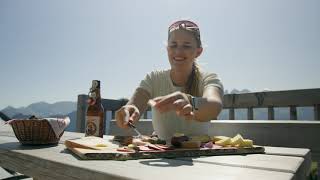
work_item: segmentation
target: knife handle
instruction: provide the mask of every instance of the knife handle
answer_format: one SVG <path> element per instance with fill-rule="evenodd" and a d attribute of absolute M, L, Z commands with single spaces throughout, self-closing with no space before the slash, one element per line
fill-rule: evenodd
<path fill-rule="evenodd" d="M 133 123 L 129 121 L 128 124 L 128 126 L 132 128 L 136 128 L 136 127 Z"/>

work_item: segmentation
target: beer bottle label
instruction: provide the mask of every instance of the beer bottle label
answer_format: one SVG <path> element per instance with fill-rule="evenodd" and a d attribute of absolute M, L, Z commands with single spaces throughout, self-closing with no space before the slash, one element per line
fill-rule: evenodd
<path fill-rule="evenodd" d="M 87 116 L 86 132 L 86 136 L 99 136 L 100 117 L 98 116 Z"/>

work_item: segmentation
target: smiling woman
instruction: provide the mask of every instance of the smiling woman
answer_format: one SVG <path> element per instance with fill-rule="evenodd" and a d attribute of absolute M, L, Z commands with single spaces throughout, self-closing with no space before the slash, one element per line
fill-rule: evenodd
<path fill-rule="evenodd" d="M 121 108 L 116 113 L 116 118 L 118 126 L 122 128 L 128 128 L 128 122 L 135 123 L 139 120 L 141 114 L 146 110 L 149 99 L 154 102 L 152 106 L 153 127 L 156 133 L 161 139 L 170 140 L 173 135 L 178 132 L 188 135 L 196 135 L 207 134 L 210 119 L 216 119 L 222 108 L 223 86 L 216 74 L 204 72 L 200 69 L 196 63 L 196 59 L 200 56 L 203 50 L 200 37 L 200 31 L 198 25 L 191 21 L 185 20 L 173 22 L 168 29 L 168 40 L 167 53 L 171 69 L 154 71 L 149 74 L 141 81 L 140 85 L 136 90 L 134 94 L 127 104 Z M 125 111 L 130 113 L 129 121 L 125 120 Z"/>

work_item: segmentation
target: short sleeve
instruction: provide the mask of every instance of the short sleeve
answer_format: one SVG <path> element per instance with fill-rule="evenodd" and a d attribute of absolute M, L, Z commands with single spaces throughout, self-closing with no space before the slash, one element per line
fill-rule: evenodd
<path fill-rule="evenodd" d="M 218 78 L 217 74 L 213 73 L 205 73 L 203 76 L 203 81 L 204 89 L 208 88 L 209 87 L 215 87 L 219 88 L 222 94 L 224 93 L 224 90 L 223 85 L 219 78 Z"/>
<path fill-rule="evenodd" d="M 140 82 L 139 88 L 141 88 L 145 90 L 151 95 L 152 95 L 152 81 L 151 74 L 147 74 L 144 79 Z"/>

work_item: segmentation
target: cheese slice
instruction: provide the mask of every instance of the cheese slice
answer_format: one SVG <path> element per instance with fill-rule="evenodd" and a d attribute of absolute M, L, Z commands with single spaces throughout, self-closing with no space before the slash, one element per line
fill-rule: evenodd
<path fill-rule="evenodd" d="M 223 139 L 227 139 L 231 137 L 225 136 L 213 136 L 212 138 L 211 136 L 211 141 L 215 142 Z"/>
<path fill-rule="evenodd" d="M 231 142 L 229 143 L 233 146 L 236 146 L 238 143 L 239 145 L 243 144 L 243 137 L 239 134 L 238 133 L 235 137 L 231 138 Z"/>
<path fill-rule="evenodd" d="M 100 150 L 105 148 L 109 146 L 110 142 L 106 139 L 105 139 L 98 137 L 91 136 L 87 137 L 84 137 L 77 139 L 70 140 L 66 140 L 64 144 L 69 148 L 78 148 L 91 149 Z"/>
<path fill-rule="evenodd" d="M 225 146 L 230 145 L 231 141 L 231 139 L 229 136 L 228 138 L 222 139 L 218 141 L 217 141 L 214 143 L 218 145 Z"/>

